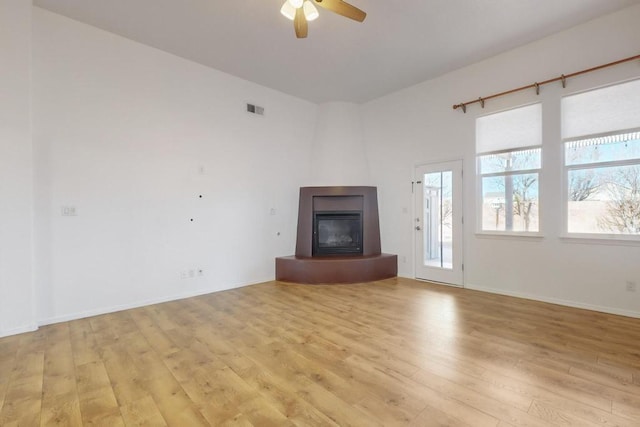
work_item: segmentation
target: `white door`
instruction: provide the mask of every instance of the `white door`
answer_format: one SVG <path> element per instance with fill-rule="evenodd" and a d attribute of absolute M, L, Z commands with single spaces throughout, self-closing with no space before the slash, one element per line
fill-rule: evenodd
<path fill-rule="evenodd" d="M 450 284 L 463 287 L 462 202 L 462 160 L 424 165 L 416 167 L 414 191 L 415 203 L 415 214 L 414 222 L 416 249 L 416 267 L 415 272 L 416 278 Z"/>

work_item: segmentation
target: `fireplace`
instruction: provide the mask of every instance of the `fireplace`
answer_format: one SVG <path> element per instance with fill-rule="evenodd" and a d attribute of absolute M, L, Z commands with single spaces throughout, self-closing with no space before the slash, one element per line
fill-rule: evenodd
<path fill-rule="evenodd" d="M 334 255 L 362 255 L 363 251 L 362 238 L 363 231 L 362 224 L 362 211 L 320 211 L 314 212 L 313 231 L 313 256 Z"/>
<path fill-rule="evenodd" d="M 381 253 L 377 192 L 376 187 L 348 187 L 301 187 L 300 195 L 295 256 L 276 257 L 276 280 L 308 284 L 369 282 L 397 276 L 397 255 Z"/>

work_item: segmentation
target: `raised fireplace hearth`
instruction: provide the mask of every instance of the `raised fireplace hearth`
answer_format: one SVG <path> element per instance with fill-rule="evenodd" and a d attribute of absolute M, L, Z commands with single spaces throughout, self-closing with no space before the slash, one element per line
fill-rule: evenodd
<path fill-rule="evenodd" d="M 295 255 L 276 258 L 276 280 L 310 284 L 329 283 L 352 283 L 379 280 L 397 276 L 397 255 L 381 254 L 377 193 L 376 187 L 344 187 L 301 187 L 300 192 L 296 249 Z"/>

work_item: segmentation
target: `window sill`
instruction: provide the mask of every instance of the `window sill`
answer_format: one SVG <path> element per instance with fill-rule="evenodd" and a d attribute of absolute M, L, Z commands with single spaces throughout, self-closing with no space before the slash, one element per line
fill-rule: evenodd
<path fill-rule="evenodd" d="M 480 238 L 495 239 L 518 240 L 535 241 L 544 239 L 545 236 L 539 232 L 532 232 L 528 233 L 520 232 L 499 232 L 479 231 L 475 233 L 476 237 Z"/>
<path fill-rule="evenodd" d="M 588 244 L 590 245 L 594 244 L 605 245 L 630 246 L 640 246 L 640 236 L 624 236 L 610 235 L 588 234 L 579 234 L 565 234 L 560 236 L 560 240 L 566 243 Z"/>

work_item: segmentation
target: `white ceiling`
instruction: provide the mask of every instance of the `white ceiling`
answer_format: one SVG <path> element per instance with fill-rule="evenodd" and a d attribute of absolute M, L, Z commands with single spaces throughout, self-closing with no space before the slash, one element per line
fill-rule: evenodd
<path fill-rule="evenodd" d="M 640 0 L 353 0 L 352 4 L 367 12 L 365 23 L 358 23 L 319 8 L 320 17 L 309 24 L 308 39 L 295 39 L 293 24 L 279 13 L 283 0 L 34 0 L 35 5 L 259 84 L 318 103 L 332 101 L 364 102 L 423 81 L 589 20 L 634 4 L 640 4 Z"/>

